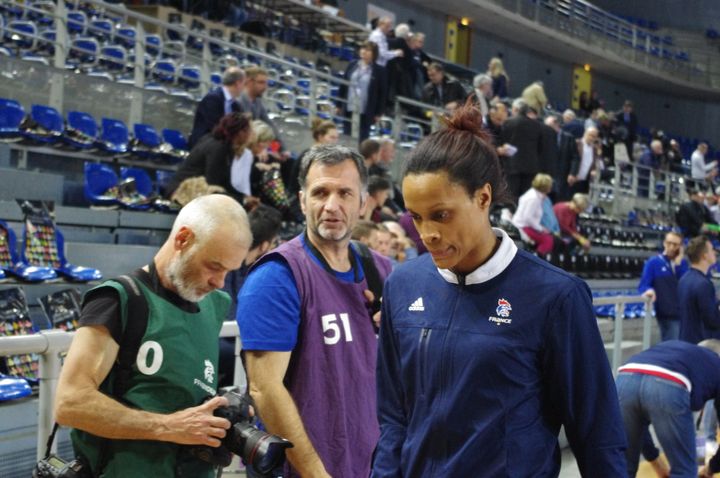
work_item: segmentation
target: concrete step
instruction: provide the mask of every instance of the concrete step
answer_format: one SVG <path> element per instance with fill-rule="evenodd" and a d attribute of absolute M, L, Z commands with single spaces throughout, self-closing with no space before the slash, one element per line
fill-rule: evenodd
<path fill-rule="evenodd" d="M 643 318 L 638 319 L 625 319 L 623 322 L 623 340 L 643 341 Z M 614 342 L 614 328 L 615 324 L 613 319 L 605 318 L 600 318 L 596 320 L 604 343 L 610 343 Z M 653 318 L 651 329 L 651 344 L 657 343 L 660 339 L 659 327 Z"/>

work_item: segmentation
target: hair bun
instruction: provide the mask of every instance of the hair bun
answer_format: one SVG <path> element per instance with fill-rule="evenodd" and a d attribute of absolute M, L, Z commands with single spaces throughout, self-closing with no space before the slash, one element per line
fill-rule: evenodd
<path fill-rule="evenodd" d="M 491 142 L 489 134 L 483 129 L 483 118 L 480 109 L 472 103 L 472 99 L 468 99 L 465 104 L 457 108 L 451 116 L 446 116 L 444 120 L 447 128 L 453 129 L 459 131 L 466 131 L 486 142 Z"/>

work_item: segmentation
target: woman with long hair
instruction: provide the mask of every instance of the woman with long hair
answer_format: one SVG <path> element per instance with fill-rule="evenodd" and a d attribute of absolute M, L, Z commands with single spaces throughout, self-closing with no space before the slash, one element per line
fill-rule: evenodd
<path fill-rule="evenodd" d="M 492 78 L 492 92 L 493 98 L 503 99 L 508 97 L 508 90 L 509 78 L 505 70 L 502 59 L 495 57 L 489 61 L 487 74 Z"/>

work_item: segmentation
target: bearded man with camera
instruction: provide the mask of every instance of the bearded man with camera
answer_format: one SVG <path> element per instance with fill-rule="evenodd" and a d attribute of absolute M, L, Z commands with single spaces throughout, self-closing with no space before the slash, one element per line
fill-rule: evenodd
<path fill-rule="evenodd" d="M 55 408 L 57 423 L 74 428 L 71 435 L 75 452 L 88 468 L 92 476 L 173 477 L 178 476 L 213 477 L 214 466 L 184 444 L 217 448 L 233 431 L 228 415 L 217 412 L 229 406 L 227 397 L 215 395 L 217 384 L 218 335 L 231 302 L 227 294 L 217 289 L 222 287 L 227 272 L 240 267 L 252 242 L 247 216 L 241 206 L 228 196 L 212 195 L 194 199 L 179 212 L 169 237 L 149 265 L 127 276 L 105 282 L 86 293 L 79 327 L 69 351 L 59 380 Z M 133 297 L 141 294 L 147 309 L 138 314 Z"/>

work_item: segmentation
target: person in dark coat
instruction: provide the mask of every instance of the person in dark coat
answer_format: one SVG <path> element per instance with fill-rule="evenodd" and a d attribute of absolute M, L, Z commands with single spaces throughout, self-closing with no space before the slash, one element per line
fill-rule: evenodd
<path fill-rule="evenodd" d="M 359 104 L 360 112 L 360 126 L 359 143 L 368 138 L 371 125 L 377 121 L 384 111 L 387 94 L 387 81 L 385 68 L 380 66 L 376 62 L 378 47 L 372 42 L 367 41 L 362 43 L 359 48 L 360 59 L 350 63 L 344 74 L 344 79 L 349 82 L 351 86 L 341 85 L 339 95 L 347 101 L 343 106 L 345 116 L 350 117 L 354 111 L 355 103 Z"/>
<path fill-rule="evenodd" d="M 424 87 L 422 98 L 423 102 L 442 108 L 452 109 L 464 103 L 467 97 L 467 93 L 463 87 L 458 81 L 448 79 L 445 74 L 444 67 L 439 63 L 432 63 L 427 67 L 428 76 L 430 80 Z"/>
<path fill-rule="evenodd" d="M 530 116 L 536 113 L 521 100 L 516 100 L 513 104 L 513 116 L 503 124 L 501 136 L 501 144 L 516 148 L 515 154 L 502 156 L 501 161 L 506 177 L 510 193 L 517 199 L 530 188 L 532 180 L 540 170 L 542 151 L 542 123 Z"/>
<path fill-rule="evenodd" d="M 575 138 L 569 133 L 562 130 L 559 122 L 557 116 L 550 116 L 545 120 L 545 124 L 551 128 L 554 133 L 553 137 L 546 137 L 546 143 L 556 155 L 556 161 L 553 175 L 554 181 L 554 198 L 555 202 L 562 201 L 567 201 L 571 199 L 570 189 L 567 180 L 572 164 L 579 164 L 579 152 Z M 554 146 L 549 144 L 550 140 L 554 141 Z"/>
<path fill-rule="evenodd" d="M 616 120 L 620 125 L 624 126 L 627 131 L 627 135 L 625 140 L 625 144 L 628 152 L 628 156 L 632 158 L 633 144 L 637 138 L 638 122 L 637 116 L 634 112 L 634 106 L 631 100 L 626 100 L 623 105 L 623 109 L 616 114 Z"/>
<path fill-rule="evenodd" d="M 175 191 L 184 180 L 201 176 L 205 178 L 208 185 L 216 185 L 224 188 L 226 193 L 242 204 L 246 201 L 246 195 L 238 191 L 232 186 L 231 167 L 236 156 L 243 151 L 252 134 L 251 119 L 250 115 L 245 113 L 232 113 L 224 116 L 210 134 L 204 136 L 190 152 L 189 156 L 180 166 L 177 172 L 168 185 L 167 190 L 167 196 L 171 198 Z M 252 155 L 250 155 L 250 166 L 252 166 Z"/>
<path fill-rule="evenodd" d="M 704 193 L 699 189 L 689 190 L 690 201 L 681 205 L 676 215 L 676 220 L 677 224 L 685 233 L 686 237 L 693 237 L 697 236 L 703 232 L 705 224 L 717 224 L 710 211 L 704 203 Z"/>
<path fill-rule="evenodd" d="M 204 96 L 198 104 L 195 115 L 192 130 L 188 142 L 188 147 L 193 148 L 202 137 L 213 130 L 223 116 L 230 113 L 243 111 L 238 100 L 244 89 L 245 75 L 244 71 L 237 67 L 231 67 L 224 71 L 222 79 L 222 86 L 212 90 Z"/>

